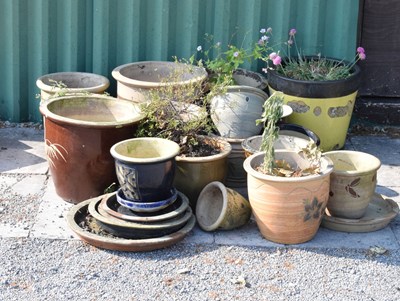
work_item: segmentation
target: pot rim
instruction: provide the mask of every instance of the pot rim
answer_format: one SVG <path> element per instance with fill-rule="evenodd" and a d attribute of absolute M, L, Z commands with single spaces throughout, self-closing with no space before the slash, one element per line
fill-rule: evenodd
<path fill-rule="evenodd" d="M 201 81 L 205 80 L 208 76 L 207 71 L 202 67 L 197 66 L 178 62 L 162 61 L 140 61 L 136 62 L 124 64 L 117 67 L 112 71 L 112 75 L 115 80 L 124 84 L 136 86 L 142 88 L 153 88 L 162 87 L 168 85 L 183 85 L 188 84 L 192 82 Z M 155 65 L 160 64 L 172 66 L 178 64 L 181 66 L 189 66 L 195 68 L 195 72 L 201 73 L 201 75 L 193 77 L 195 78 L 182 81 L 165 83 L 159 82 L 152 82 L 135 79 L 127 77 L 121 73 L 123 69 L 133 66 L 142 65 L 147 65 L 145 64 L 151 65 Z"/>
<path fill-rule="evenodd" d="M 68 92 L 72 93 L 81 91 L 88 92 L 96 92 L 106 90 L 110 85 L 109 79 L 102 75 L 86 72 L 58 72 L 54 73 L 51 73 L 40 76 L 36 81 L 36 84 L 38 88 L 46 92 L 55 93 L 60 91 L 64 89 L 59 87 L 49 85 L 44 82 L 44 80 L 49 78 L 58 76 L 68 75 L 81 76 L 89 76 L 97 79 L 101 83 L 95 86 L 87 87 L 71 88 L 69 87 L 65 88 Z"/>
<path fill-rule="evenodd" d="M 198 197 L 196 205 L 196 215 L 199 215 L 197 218 L 198 222 L 201 227 L 202 228 L 207 231 L 212 231 L 217 229 L 223 220 L 227 210 L 228 205 L 227 202 L 227 190 L 226 188 L 221 182 L 217 181 L 213 181 L 208 184 L 203 188 Z M 214 187 L 218 189 L 222 194 L 222 207 L 218 217 L 216 221 L 210 225 L 206 225 L 202 224 L 200 216 L 199 210 L 201 202 L 201 198 L 207 191 L 208 190 L 214 188 Z"/>
<path fill-rule="evenodd" d="M 337 150 L 335 151 L 331 151 L 325 152 L 322 154 L 328 157 L 330 156 L 328 155 L 342 154 L 346 156 L 346 157 L 355 156 L 361 156 L 365 157 L 365 160 L 368 161 L 368 168 L 366 168 L 355 170 L 335 170 L 335 167 L 333 171 L 333 172 L 338 175 L 343 176 L 350 176 L 366 174 L 371 172 L 372 171 L 376 171 L 381 167 L 381 163 L 380 159 L 368 153 L 363 152 L 359 151 L 345 150 Z M 330 158 L 332 161 L 334 165 L 334 160 Z"/>
<path fill-rule="evenodd" d="M 268 94 L 262 90 L 258 88 L 253 87 L 244 85 L 230 85 L 226 88 L 227 93 L 231 92 L 232 93 L 238 92 L 251 93 L 256 95 L 259 96 L 264 99 L 264 100 L 268 98 Z"/>
<path fill-rule="evenodd" d="M 137 138 L 133 138 L 124 140 L 119 142 L 115 144 L 110 148 L 110 152 L 113 158 L 122 162 L 131 163 L 145 164 L 152 163 L 161 162 L 173 159 L 179 154 L 180 148 L 178 144 L 174 141 L 162 138 L 154 137 L 141 137 Z M 162 149 L 168 149 L 168 154 L 164 154 L 163 156 L 147 158 L 142 158 L 125 156 L 117 152 L 116 148 L 121 145 L 132 141 L 157 141 L 163 144 Z"/>
<path fill-rule="evenodd" d="M 113 97 L 96 94 L 91 94 L 89 95 L 72 95 L 62 96 L 50 99 L 44 103 L 39 106 L 39 109 L 44 118 L 48 118 L 54 122 L 59 123 L 73 125 L 82 127 L 101 128 L 116 128 L 125 126 L 137 123 L 145 117 L 141 114 L 139 106 L 131 101 L 121 99 L 117 99 Z M 134 116 L 127 119 L 118 121 L 104 122 L 86 121 L 74 119 L 58 115 L 49 110 L 48 106 L 53 103 L 62 100 L 67 100 L 80 99 L 83 98 L 102 99 L 118 103 L 123 103 L 130 106 L 134 109 L 136 114 Z"/>
<path fill-rule="evenodd" d="M 301 177 L 281 177 L 264 174 L 255 170 L 253 166 L 253 161 L 259 157 L 264 156 L 265 152 L 259 152 L 252 155 L 245 159 L 243 166 L 246 172 L 250 175 L 258 179 L 266 181 L 283 183 L 287 182 L 291 183 L 296 182 L 306 182 L 318 178 L 328 176 L 332 173 L 333 169 L 333 164 L 331 159 L 323 156 L 321 159 L 325 166 L 320 174 L 310 175 L 305 176 Z M 290 153 L 297 154 L 297 152 L 293 150 L 276 150 L 275 153 Z"/>
<path fill-rule="evenodd" d="M 176 161 L 183 162 L 200 163 L 209 162 L 224 158 L 228 156 L 231 153 L 232 149 L 231 145 L 226 141 L 222 138 L 219 137 L 203 136 L 206 139 L 215 140 L 219 142 L 221 146 L 222 149 L 220 153 L 214 155 L 201 157 L 188 157 L 180 155 L 176 155 Z"/>

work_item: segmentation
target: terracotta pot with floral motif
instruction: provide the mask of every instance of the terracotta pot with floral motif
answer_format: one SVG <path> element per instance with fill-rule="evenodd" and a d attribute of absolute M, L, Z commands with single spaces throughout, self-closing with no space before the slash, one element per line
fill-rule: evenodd
<path fill-rule="evenodd" d="M 258 166 L 262 163 L 264 156 L 264 152 L 254 154 L 246 159 L 243 166 L 248 174 L 248 194 L 251 207 L 259 229 L 262 235 L 267 239 L 276 243 L 289 244 L 298 244 L 311 240 L 316 234 L 319 228 L 329 198 L 330 174 L 333 169 L 333 165 L 330 159 L 323 157 L 321 160 L 321 170 L 320 174 L 312 175 L 301 177 L 282 177 L 267 175 L 256 170 Z M 274 155 L 278 161 L 283 159 L 292 165 L 297 164 L 302 164 L 299 161 L 300 157 L 295 151 L 289 150 L 277 150 Z"/>

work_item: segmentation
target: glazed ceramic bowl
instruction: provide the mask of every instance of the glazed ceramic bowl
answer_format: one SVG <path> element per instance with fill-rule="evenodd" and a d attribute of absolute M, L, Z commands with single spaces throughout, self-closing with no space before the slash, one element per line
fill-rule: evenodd
<path fill-rule="evenodd" d="M 135 138 L 122 141 L 113 145 L 110 151 L 115 160 L 115 165 L 117 177 L 122 191 L 125 197 L 125 200 L 137 202 L 156 202 L 164 200 L 170 197 L 174 179 L 176 166 L 175 157 L 179 152 L 180 149 L 178 144 L 172 141 L 166 139 L 149 137 L 143 138 Z"/>
<path fill-rule="evenodd" d="M 170 205 L 176 201 L 178 193 L 176 189 L 172 188 L 169 196 L 165 199 L 156 201 L 148 202 L 144 202 L 140 201 L 130 200 L 125 197 L 124 192 L 120 189 L 117 191 L 116 198 L 119 204 L 133 211 L 138 212 L 153 212 L 158 211 Z"/>

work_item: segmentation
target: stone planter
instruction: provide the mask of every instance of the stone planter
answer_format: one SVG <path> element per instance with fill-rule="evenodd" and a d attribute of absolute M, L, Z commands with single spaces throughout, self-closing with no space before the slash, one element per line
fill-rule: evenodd
<path fill-rule="evenodd" d="M 180 63 L 161 61 L 145 61 L 132 63 L 119 66 L 112 71 L 112 75 L 117 81 L 117 94 L 119 99 L 124 99 L 136 102 L 143 102 L 148 100 L 148 93 L 150 89 L 156 89 L 166 85 L 173 85 L 184 86 L 194 82 L 201 82 L 205 80 L 208 75 L 204 68 Z M 173 83 L 168 82 L 168 83 L 163 82 L 163 79 L 171 77 L 174 73 L 175 72 L 182 78 L 178 81 Z"/>
<path fill-rule="evenodd" d="M 104 77 L 105 76 L 90 73 L 80 72 L 59 72 L 44 75 L 38 78 L 36 82 L 37 87 L 41 90 L 41 102 L 45 101 L 56 94 L 63 94 L 90 93 L 103 94 L 110 84 L 108 78 Z M 57 87 L 55 82 L 59 82 L 66 86 L 66 88 Z M 63 95 L 57 95 L 60 96 L 65 96 Z"/>
<path fill-rule="evenodd" d="M 51 175 L 58 195 L 68 202 L 76 203 L 102 194 L 109 185 L 117 181 L 115 170 L 114 160 L 109 151 L 114 144 L 133 136 L 139 122 L 142 118 L 136 105 L 128 101 L 118 101 L 114 98 L 103 96 L 90 95 L 85 96 L 66 96 L 52 99 L 40 106 L 40 111 L 43 116 L 45 147 Z"/>

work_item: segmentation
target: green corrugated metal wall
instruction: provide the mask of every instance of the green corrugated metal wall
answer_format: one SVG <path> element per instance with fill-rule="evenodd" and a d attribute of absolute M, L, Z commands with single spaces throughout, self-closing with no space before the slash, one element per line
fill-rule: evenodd
<path fill-rule="evenodd" d="M 124 63 L 146 60 L 171 60 L 172 56 L 187 57 L 194 53 L 197 46 L 203 44 L 205 32 L 214 35 L 216 41 L 221 41 L 223 45 L 229 42 L 238 43 L 249 43 L 259 39 L 259 28 L 272 27 L 275 40 L 286 39 L 288 30 L 295 27 L 298 31 L 297 40 L 305 54 L 320 52 L 327 56 L 351 59 L 355 51 L 357 30 L 358 0 L 182 0 L 0 0 L 0 119 L 14 121 L 40 121 L 41 117 L 38 108 L 38 100 L 34 97 L 39 91 L 35 84 L 36 79 L 43 74 L 65 71 L 85 71 L 104 75 L 111 79 L 112 86 L 110 94 L 114 94 L 115 84 L 111 76 L 112 69 Z M 246 66 L 255 70 L 257 65 Z"/>

